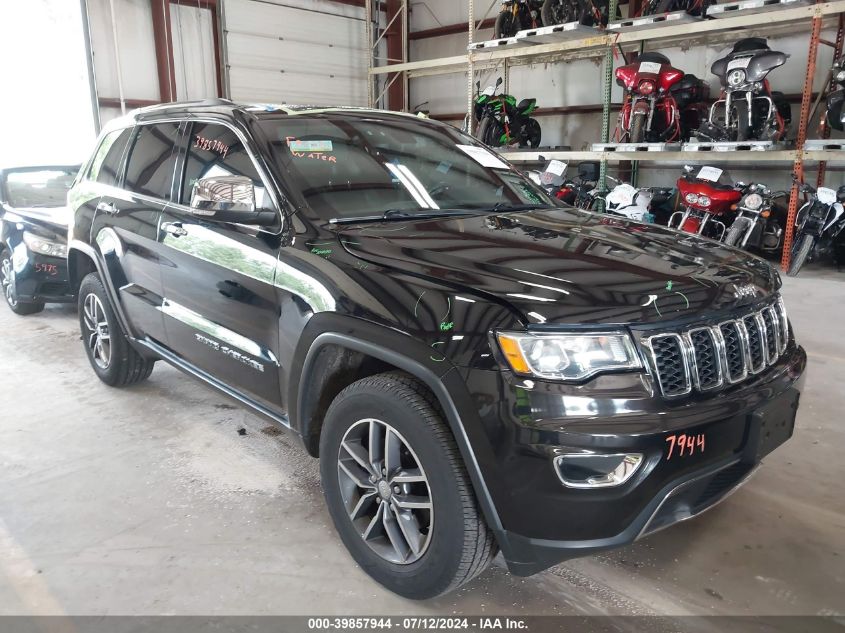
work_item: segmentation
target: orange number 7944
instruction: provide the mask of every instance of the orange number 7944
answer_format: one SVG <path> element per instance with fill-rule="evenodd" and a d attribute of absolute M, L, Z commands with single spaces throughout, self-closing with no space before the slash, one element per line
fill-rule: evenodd
<path fill-rule="evenodd" d="M 703 453 L 705 449 L 705 434 L 684 434 L 667 436 L 665 440 L 669 445 L 667 457 L 667 462 L 674 456 L 680 457 L 691 456 L 697 453 Z"/>

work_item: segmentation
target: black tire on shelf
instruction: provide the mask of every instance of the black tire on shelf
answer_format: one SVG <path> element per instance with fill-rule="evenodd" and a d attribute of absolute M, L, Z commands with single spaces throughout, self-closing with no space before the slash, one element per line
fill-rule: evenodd
<path fill-rule="evenodd" d="M 806 233 L 793 247 L 792 256 L 790 260 L 790 264 L 787 274 L 790 278 L 797 276 L 813 249 L 815 242 L 815 237 Z"/>
<path fill-rule="evenodd" d="M 630 116 L 632 116 L 630 136 L 630 143 L 642 143 L 645 139 L 645 125 L 646 113 L 642 112 L 635 112 Z"/>
<path fill-rule="evenodd" d="M 743 100 L 738 100 L 732 103 L 731 110 L 731 118 L 735 124 L 728 129 L 735 132 L 734 138 L 728 140 L 742 142 L 750 139 L 752 130 L 748 120 L 748 104 Z"/>
<path fill-rule="evenodd" d="M 747 228 L 747 221 L 740 218 L 734 221 L 727 232 L 724 242 L 726 245 L 740 247 L 739 245 L 745 235 Z"/>
<path fill-rule="evenodd" d="M 545 0 L 541 10 L 541 15 L 544 26 L 552 26 L 579 21 L 578 0 Z"/>
<path fill-rule="evenodd" d="M 4 300 L 12 312 L 20 316 L 25 316 L 35 314 L 43 311 L 45 304 L 42 302 L 23 302 L 18 299 L 17 295 L 15 279 L 15 272 L 12 263 L 12 255 L 8 248 L 0 248 L 0 294 L 2 294 Z"/>
<path fill-rule="evenodd" d="M 497 17 L 494 28 L 494 39 L 501 39 L 515 36 L 518 30 L 513 13 L 509 10 L 502 10 Z"/>
<path fill-rule="evenodd" d="M 154 368 L 155 360 L 143 357 L 129 343 L 119 323 L 104 286 L 98 274 L 92 273 L 83 278 L 78 295 L 78 307 L 80 327 L 84 348 L 92 368 L 102 382 L 113 387 L 125 387 L 139 383 L 147 379 Z"/>
<path fill-rule="evenodd" d="M 320 471 L 326 503 L 336 529 L 352 557 L 375 580 L 393 592 L 410 599 L 426 599 L 442 595 L 470 581 L 488 567 L 498 550 L 494 537 L 484 521 L 454 437 L 442 417 L 438 403 L 429 390 L 415 378 L 402 373 L 386 373 L 364 378 L 347 387 L 334 399 L 325 416 L 320 443 Z M 405 526 L 398 533 L 395 525 Z M 414 499 L 413 508 L 406 502 Z"/>

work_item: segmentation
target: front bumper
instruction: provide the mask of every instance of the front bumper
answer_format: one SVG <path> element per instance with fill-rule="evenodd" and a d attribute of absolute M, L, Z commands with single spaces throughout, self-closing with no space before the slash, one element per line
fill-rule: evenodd
<path fill-rule="evenodd" d="M 68 274 L 67 262 L 66 258 L 51 257 L 34 253 L 28 250 L 22 242 L 13 251 L 13 265 L 15 272 L 15 288 L 19 301 L 26 303 L 40 302 L 49 303 L 64 303 L 73 302 L 75 298 L 71 292 Z"/>
<path fill-rule="evenodd" d="M 567 559 L 628 544 L 641 537 L 703 512 L 725 498 L 750 476 L 763 457 L 791 437 L 806 364 L 806 353 L 793 342 L 775 365 L 753 379 L 719 393 L 670 402 L 655 394 L 647 376 L 634 374 L 606 375 L 579 386 L 520 379 L 507 372 L 466 370 L 468 390 L 479 408 L 480 422 L 491 444 L 490 459 L 481 465 L 501 523 L 498 538 L 511 572 L 527 576 Z M 555 470 L 554 458 L 561 454 L 641 453 L 644 461 L 632 478 L 618 487 L 583 489 L 565 488 Z M 669 457 L 669 437 L 684 434 L 705 438 L 694 452 Z"/>

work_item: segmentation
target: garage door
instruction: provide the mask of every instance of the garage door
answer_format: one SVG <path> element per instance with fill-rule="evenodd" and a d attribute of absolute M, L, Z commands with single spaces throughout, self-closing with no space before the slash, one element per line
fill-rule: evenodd
<path fill-rule="evenodd" d="M 232 100 L 243 102 L 367 106 L 365 35 L 363 11 L 342 5 L 342 9 L 352 9 L 358 17 L 346 17 L 328 11 L 310 10 L 263 0 L 225 0 L 225 34 L 230 93 Z M 330 7 L 331 3 L 318 3 Z M 309 4 L 319 4 L 313 0 Z"/>

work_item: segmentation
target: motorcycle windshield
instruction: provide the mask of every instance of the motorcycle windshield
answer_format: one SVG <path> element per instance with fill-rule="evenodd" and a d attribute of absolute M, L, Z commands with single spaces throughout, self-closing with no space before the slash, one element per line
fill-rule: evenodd
<path fill-rule="evenodd" d="M 694 170 L 691 175 L 697 179 L 724 186 L 732 187 L 735 184 L 728 170 L 711 166 L 702 166 Z"/>

